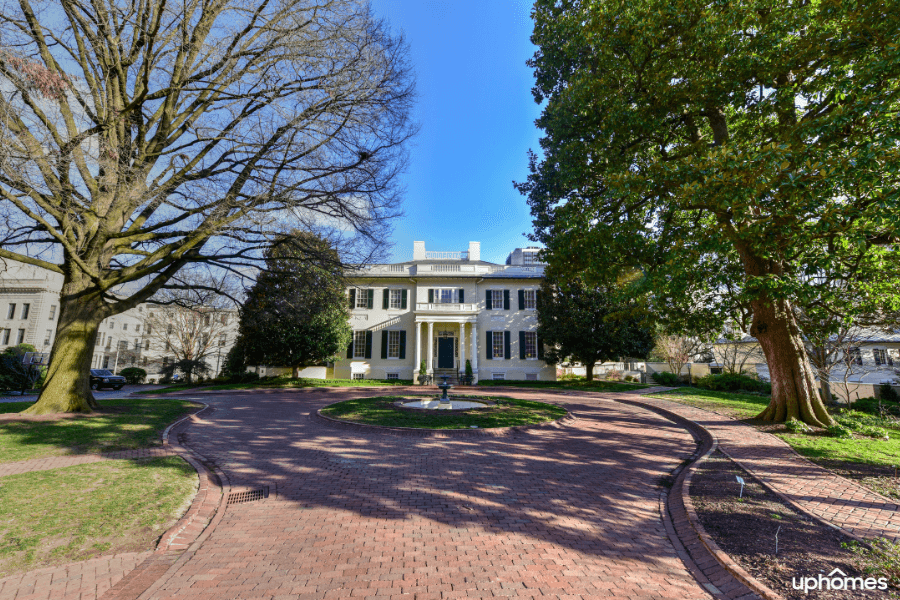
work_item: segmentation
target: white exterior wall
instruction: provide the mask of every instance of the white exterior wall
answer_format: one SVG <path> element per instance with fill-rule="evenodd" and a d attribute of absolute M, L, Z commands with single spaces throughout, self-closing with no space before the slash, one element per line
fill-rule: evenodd
<path fill-rule="evenodd" d="M 393 373 L 399 379 L 415 379 L 420 361 L 425 360 L 428 374 L 435 373 L 438 356 L 436 340 L 446 334 L 455 338 L 456 353 L 453 370 L 464 376 L 466 359 L 471 361 L 476 379 L 494 379 L 495 373 L 511 380 L 522 380 L 532 377 L 542 380 L 556 380 L 556 369 L 542 360 L 521 358 L 519 331 L 537 331 L 536 309 L 519 309 L 518 290 L 538 290 L 542 277 L 539 270 L 482 263 L 472 256 L 481 253 L 478 242 L 469 242 L 468 259 L 439 261 L 429 264 L 386 265 L 371 269 L 372 276 L 363 271 L 350 279 L 352 288 L 362 295 L 373 289 L 372 308 L 351 308 L 350 322 L 353 330 L 372 332 L 370 358 L 347 358 L 346 351 L 334 367 L 334 377 L 346 379 L 361 375 L 368 379 L 385 379 Z M 403 358 L 382 358 L 383 331 L 405 331 L 406 346 Z M 488 359 L 487 331 L 508 331 L 510 335 L 510 355 Z M 429 303 L 429 290 L 462 290 L 463 302 L 453 304 Z M 384 294 L 386 290 L 406 290 L 407 304 L 405 309 L 384 309 Z M 509 308 L 486 309 L 487 290 L 508 290 L 510 302 Z M 428 255 L 422 242 L 416 242 L 414 249 L 414 259 L 427 262 Z M 522 277 L 508 276 L 521 271 Z"/>

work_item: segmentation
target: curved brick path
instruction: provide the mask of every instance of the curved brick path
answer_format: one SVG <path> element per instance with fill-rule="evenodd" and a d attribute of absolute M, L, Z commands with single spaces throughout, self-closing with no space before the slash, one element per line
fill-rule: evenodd
<path fill-rule="evenodd" d="M 848 479 L 839 476 L 799 456 L 790 446 L 780 439 L 740 423 L 728 417 L 657 397 L 640 397 L 641 402 L 673 412 L 702 426 L 718 438 L 719 448 L 739 464 L 782 496 L 806 511 L 839 527 L 851 535 L 862 539 L 887 538 L 896 542 L 900 540 L 900 507 L 896 501 L 880 495 Z"/>
<path fill-rule="evenodd" d="M 216 409 L 185 429 L 178 438 L 217 465 L 229 478 L 233 491 L 270 487 L 267 500 L 229 505 L 207 540 L 140 598 L 193 600 L 343 598 L 484 598 L 498 596 L 554 598 L 690 599 L 710 597 L 688 572 L 671 543 L 659 513 L 659 479 L 696 450 L 691 434 L 654 413 L 610 402 L 568 403 L 579 419 L 563 429 L 542 429 L 503 437 L 427 438 L 338 429 L 308 416 L 312 410 L 345 398 L 382 394 L 384 390 L 319 389 L 287 392 L 271 391 L 204 397 Z"/>

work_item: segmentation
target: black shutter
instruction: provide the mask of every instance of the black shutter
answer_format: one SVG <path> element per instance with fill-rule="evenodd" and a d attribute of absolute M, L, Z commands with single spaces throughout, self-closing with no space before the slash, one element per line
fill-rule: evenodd
<path fill-rule="evenodd" d="M 383 309 L 387 310 L 389 307 L 389 298 L 390 290 L 388 289 L 384 289 L 383 292 Z"/>
<path fill-rule="evenodd" d="M 485 353 L 486 359 L 493 359 L 493 343 L 492 345 L 493 337 L 493 331 L 486 331 L 486 341 L 487 341 Z"/>
<path fill-rule="evenodd" d="M 465 302 L 464 297 L 464 289 L 459 289 L 459 303 L 461 303 L 461 304 Z"/>
<path fill-rule="evenodd" d="M 535 293 L 535 308 L 537 308 L 539 300 L 540 300 L 541 294 L 540 290 L 536 290 Z"/>
<path fill-rule="evenodd" d="M 407 309 L 408 303 L 408 290 L 404 289 L 401 294 L 401 309 Z"/>
<path fill-rule="evenodd" d="M 367 307 L 368 309 L 372 309 L 374 305 L 374 289 L 370 289 L 366 291 L 368 295 L 367 300 Z"/>
<path fill-rule="evenodd" d="M 401 329 L 400 333 L 399 348 L 399 359 L 405 359 L 406 355 L 406 331 Z"/>
<path fill-rule="evenodd" d="M 434 289 L 428 289 L 428 302 L 429 304 L 434 303 Z"/>
<path fill-rule="evenodd" d="M 371 359 L 372 355 L 372 331 L 366 331 L 365 338 L 366 339 L 365 346 L 365 359 Z"/>
<path fill-rule="evenodd" d="M 526 359 L 526 347 L 525 332 L 520 330 L 519 335 L 520 359 Z M 520 298 L 522 293 L 520 289 Z"/>
<path fill-rule="evenodd" d="M 511 335 L 509 331 L 504 331 L 504 351 L 505 359 L 510 359 L 511 354 L 510 350 L 511 342 Z"/>
<path fill-rule="evenodd" d="M 354 288 L 349 290 L 349 295 L 349 306 L 351 310 L 355 308 L 356 302 L 356 289 Z"/>
<path fill-rule="evenodd" d="M 538 356 L 539 361 L 544 359 L 544 352 L 543 345 L 541 342 L 540 338 L 536 336 L 536 344 Z"/>
<path fill-rule="evenodd" d="M 351 332 L 351 341 L 347 349 L 347 356 L 348 360 L 353 358 L 354 346 L 355 332 Z"/>
<path fill-rule="evenodd" d="M 518 309 L 520 310 L 524 310 L 525 308 L 525 291 L 523 290 L 518 290 Z"/>
<path fill-rule="evenodd" d="M 504 295 L 504 310 L 509 310 L 510 308 L 510 294 L 508 289 L 504 290 L 503 289 Z"/>
<path fill-rule="evenodd" d="M 388 331 L 383 329 L 381 339 L 381 359 L 388 359 Z"/>
<path fill-rule="evenodd" d="M 486 290 L 486 310 L 492 310 L 492 294 L 491 290 Z"/>

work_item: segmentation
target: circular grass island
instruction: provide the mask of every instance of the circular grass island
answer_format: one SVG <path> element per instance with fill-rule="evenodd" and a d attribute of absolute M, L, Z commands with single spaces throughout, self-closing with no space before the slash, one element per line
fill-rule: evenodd
<path fill-rule="evenodd" d="M 466 410 L 427 410 L 407 408 L 399 405 L 406 401 L 424 398 L 420 396 L 389 396 L 355 399 L 335 403 L 320 410 L 319 414 L 327 418 L 356 424 L 373 426 L 440 430 L 477 428 L 486 429 L 537 425 L 558 420 L 569 414 L 565 408 L 547 403 L 499 397 L 475 396 L 454 396 L 454 400 L 469 399 L 486 403 L 483 407 Z"/>

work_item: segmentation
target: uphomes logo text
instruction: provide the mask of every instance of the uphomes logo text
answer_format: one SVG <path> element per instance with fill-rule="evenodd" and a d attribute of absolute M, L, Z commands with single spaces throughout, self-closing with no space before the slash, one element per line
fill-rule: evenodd
<path fill-rule="evenodd" d="M 808 577 L 792 578 L 792 585 L 794 590 L 803 590 L 804 594 L 810 591 L 821 590 L 886 590 L 888 586 L 888 578 L 873 578 L 850 577 L 837 568 L 827 575 L 821 574 L 817 577 Z"/>

